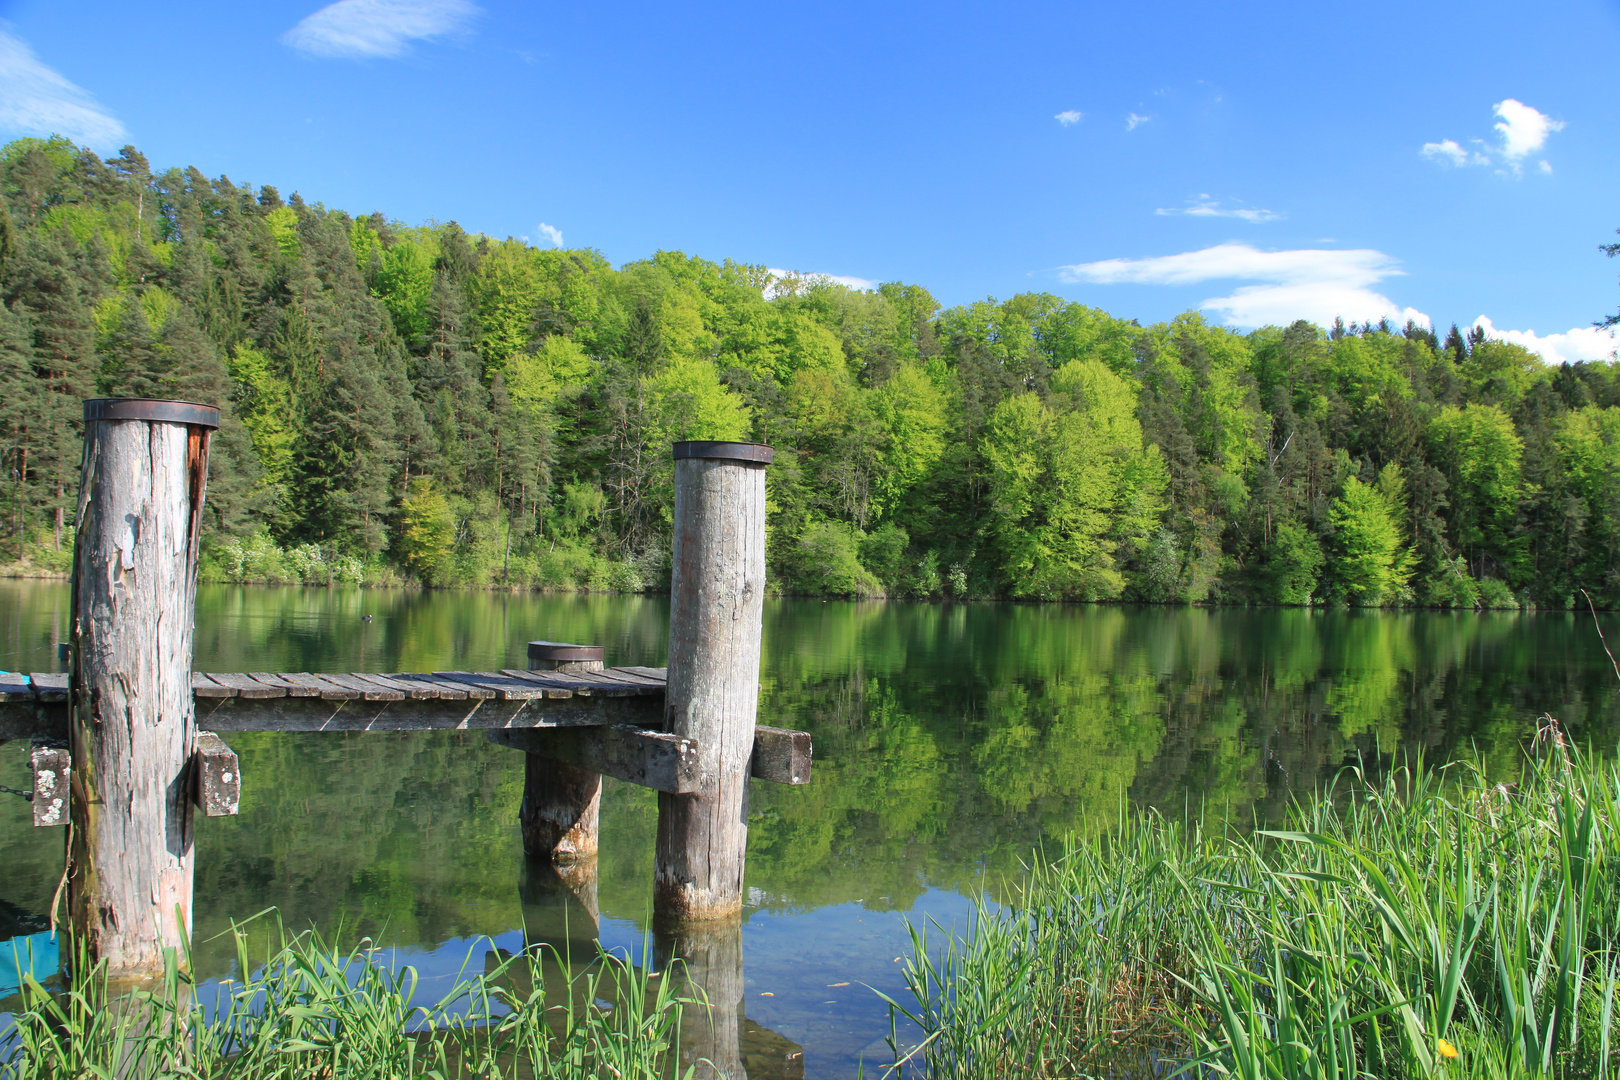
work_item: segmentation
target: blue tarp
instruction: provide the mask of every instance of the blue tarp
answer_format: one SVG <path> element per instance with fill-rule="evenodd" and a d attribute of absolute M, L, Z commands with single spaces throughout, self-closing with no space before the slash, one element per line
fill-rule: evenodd
<path fill-rule="evenodd" d="M 0 941 L 0 998 L 16 993 L 20 988 L 24 975 L 30 974 L 41 983 L 59 971 L 59 950 L 55 935 L 48 931 L 38 933 Z"/>

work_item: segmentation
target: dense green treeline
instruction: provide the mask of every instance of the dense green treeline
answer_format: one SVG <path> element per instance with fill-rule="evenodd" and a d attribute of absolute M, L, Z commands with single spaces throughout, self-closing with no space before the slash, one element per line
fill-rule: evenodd
<path fill-rule="evenodd" d="M 1237 334 L 1189 313 L 1147 328 L 1044 293 L 943 309 L 921 286 L 890 283 L 868 292 L 665 252 L 615 268 L 594 251 L 539 249 L 437 223 L 410 228 L 376 214 L 360 218 L 190 170 L 155 174 L 133 147 L 108 161 L 59 139 L 17 141 L 0 150 L 0 449 L 8 490 L 2 552 L 22 570 L 65 566 L 78 461 L 80 398 L 98 395 L 184 396 L 224 406 L 210 486 L 209 572 L 233 580 L 357 581 L 634 589 L 656 587 L 667 572 L 672 440 L 686 438 L 756 439 L 780 450 L 769 477 L 771 578 L 784 591 L 830 594 L 1218 602 L 1566 606 L 1582 587 L 1609 606 L 1620 605 L 1620 380 L 1611 362 L 1547 367 L 1521 347 L 1453 332 L 1443 342 L 1424 328 L 1290 326 Z"/>

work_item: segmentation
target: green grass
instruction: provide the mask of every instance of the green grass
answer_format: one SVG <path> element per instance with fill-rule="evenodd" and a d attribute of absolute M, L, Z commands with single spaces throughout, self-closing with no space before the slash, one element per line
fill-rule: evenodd
<path fill-rule="evenodd" d="M 890 1007 L 921 1027 L 914 1040 L 895 1027 L 895 1073 L 940 1079 L 977 1077 L 1230 1076 L 1250 1080 L 1352 1080 L 1356 1078 L 1605 1078 L 1620 1075 L 1614 998 L 1620 977 L 1620 774 L 1613 763 L 1574 752 L 1550 720 L 1517 785 L 1494 784 L 1470 763 L 1430 771 L 1416 761 L 1375 783 L 1354 769 L 1309 804 L 1295 806 L 1284 829 L 1218 833 L 1149 812 L 1127 813 L 1105 835 L 1070 842 L 1059 856 L 1037 859 L 1007 908 L 981 907 L 971 933 L 942 943 L 917 930 L 907 973 L 911 1000 Z"/>
<path fill-rule="evenodd" d="M 210 1011 L 178 964 L 171 963 L 163 979 L 138 991 L 117 993 L 95 973 L 57 993 L 29 978 L 9 1047 L 0 1050 L 0 1075 L 11 1080 L 144 1080 L 157 1077 L 292 1080 L 439 1077 L 655 1080 L 671 1075 L 668 1048 L 677 1045 L 683 1005 L 670 983 L 624 957 L 605 954 L 583 971 L 567 972 L 553 955 L 534 950 L 510 956 L 493 952 L 488 971 L 461 974 L 434 1001 L 422 1003 L 416 970 L 381 963 L 368 942 L 345 952 L 313 933 L 277 935 L 278 945 L 260 962 L 252 962 L 244 930 L 237 926 L 238 971 L 252 974 L 227 986 Z"/>

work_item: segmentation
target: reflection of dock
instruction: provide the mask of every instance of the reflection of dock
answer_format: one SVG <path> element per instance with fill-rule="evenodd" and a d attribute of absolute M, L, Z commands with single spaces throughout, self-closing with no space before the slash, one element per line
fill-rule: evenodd
<path fill-rule="evenodd" d="M 804 1066 L 802 1047 L 744 1016 L 744 974 L 740 916 L 654 929 L 653 962 L 659 973 L 672 973 L 681 980 L 677 993 L 707 1000 L 710 1008 L 689 1008 L 684 1019 L 678 1075 L 695 1066 L 696 1076 L 727 1080 L 800 1080 Z M 561 865 L 529 858 L 520 887 L 526 947 L 539 948 L 562 963 L 546 962 L 546 1000 L 561 1000 L 572 991 L 574 976 L 596 961 L 598 954 L 597 878 L 595 861 Z M 489 965 L 500 961 L 491 955 Z"/>

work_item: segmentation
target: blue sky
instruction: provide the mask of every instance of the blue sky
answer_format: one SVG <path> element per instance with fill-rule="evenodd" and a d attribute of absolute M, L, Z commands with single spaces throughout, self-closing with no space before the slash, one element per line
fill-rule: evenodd
<path fill-rule="evenodd" d="M 1389 316 L 1486 325 L 1556 358 L 1596 358 L 1615 346 L 1588 324 L 1620 307 L 1619 264 L 1596 251 L 1620 226 L 1620 2 L 1283 4 L 1105 3 L 502 4 L 491 0 L 369 0 L 143 4 L 0 2 L 0 138 L 59 131 L 108 152 L 132 141 L 158 166 L 189 165 L 359 213 L 380 210 L 403 221 L 455 220 L 471 230 L 597 248 L 617 264 L 665 248 L 865 282 L 920 282 L 947 305 L 1041 289 L 1147 322 L 1196 306 L 1228 325 Z"/>

